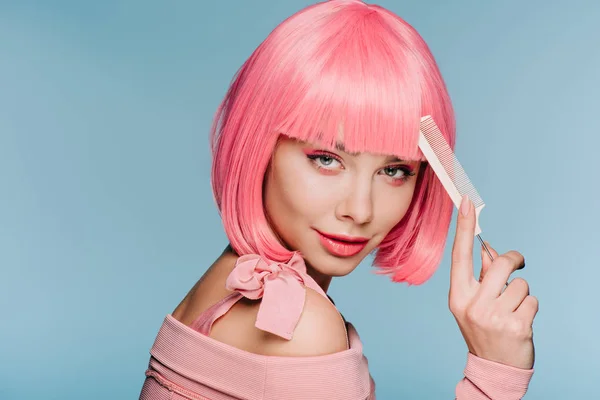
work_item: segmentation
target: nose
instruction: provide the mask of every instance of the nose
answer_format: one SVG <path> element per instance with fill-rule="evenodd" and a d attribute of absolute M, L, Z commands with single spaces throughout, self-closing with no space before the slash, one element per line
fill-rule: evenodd
<path fill-rule="evenodd" d="M 340 220 L 350 220 L 356 224 L 361 225 L 372 221 L 373 217 L 373 198 L 372 182 L 369 180 L 363 180 L 361 183 L 356 180 L 345 190 L 336 208 L 336 217 Z"/>

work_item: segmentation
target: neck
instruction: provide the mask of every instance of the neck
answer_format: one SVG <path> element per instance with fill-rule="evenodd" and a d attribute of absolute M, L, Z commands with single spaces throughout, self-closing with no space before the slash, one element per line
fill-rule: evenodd
<path fill-rule="evenodd" d="M 328 275 L 323 274 L 317 271 L 311 266 L 308 264 L 306 264 L 307 270 L 307 274 L 322 288 L 325 293 L 327 293 L 330 284 L 332 279 L 332 277 Z"/>

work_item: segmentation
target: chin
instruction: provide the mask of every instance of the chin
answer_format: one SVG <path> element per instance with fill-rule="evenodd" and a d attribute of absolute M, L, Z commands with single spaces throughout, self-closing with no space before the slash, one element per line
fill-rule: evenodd
<path fill-rule="evenodd" d="M 337 257 L 327 253 L 319 256 L 313 260 L 306 260 L 314 270 L 321 274 L 333 277 L 340 277 L 345 276 L 353 272 L 364 258 L 360 254 L 352 257 Z"/>

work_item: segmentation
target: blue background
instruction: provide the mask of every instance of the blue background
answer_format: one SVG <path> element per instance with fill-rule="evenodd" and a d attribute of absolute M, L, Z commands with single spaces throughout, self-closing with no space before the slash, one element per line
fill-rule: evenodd
<path fill-rule="evenodd" d="M 270 1 L 32 1 L 0 2 L 0 313 L 0 399 L 132 399 L 138 397 L 153 340 L 165 315 L 171 312 L 226 244 L 209 186 L 208 128 L 215 110 L 237 68 L 280 21 L 311 2 L 298 0 Z M 600 222 L 598 179 L 600 56 L 600 1 L 380 1 L 414 26 L 428 42 L 439 63 L 455 105 L 458 127 L 457 155 L 487 205 L 481 215 L 482 236 L 501 252 L 516 249 L 526 255 L 527 267 L 517 274 L 528 280 L 541 305 L 534 327 L 538 361 L 527 399 L 581 399 L 596 395 L 600 368 L 597 247 Z M 435 276 L 423 286 L 408 287 L 371 274 L 368 259 L 351 275 L 334 281 L 329 292 L 344 315 L 358 327 L 381 399 L 450 399 L 464 367 L 467 349 L 447 307 L 449 258 L 454 229 L 453 221 L 444 260 Z"/>

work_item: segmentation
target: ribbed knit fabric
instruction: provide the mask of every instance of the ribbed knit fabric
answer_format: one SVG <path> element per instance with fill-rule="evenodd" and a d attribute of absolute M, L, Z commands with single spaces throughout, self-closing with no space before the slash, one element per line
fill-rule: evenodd
<path fill-rule="evenodd" d="M 205 311 L 188 327 L 170 314 L 166 316 L 150 351 L 151 356 L 140 396 L 140 400 L 341 400 L 375 400 L 375 384 L 369 372 L 367 359 L 363 354 L 361 341 L 353 325 L 347 322 L 348 349 L 334 354 L 305 357 L 289 357 L 269 356 L 251 353 L 212 339 L 209 335 L 213 323 L 243 297 L 262 299 L 256 327 L 290 339 L 304 304 L 304 287 L 312 287 L 323 296 L 328 297 L 307 274 L 302 260 L 293 257 L 290 263 L 269 264 L 254 255 L 240 259 L 227 281 L 227 286 L 234 292 Z M 524 370 L 496 363 L 468 354 L 465 378 L 456 385 L 457 400 L 518 400 L 525 394 L 533 370 Z M 287 311 L 282 319 L 276 303 L 283 299 Z M 290 303 L 290 297 L 300 304 Z M 286 296 L 293 290 L 295 296 Z"/>
<path fill-rule="evenodd" d="M 456 386 L 456 396 L 457 400 L 470 399 L 476 400 L 480 399 L 509 400 L 521 399 L 525 394 L 534 371 L 532 368 L 527 370 L 505 365 L 480 358 L 468 352 L 467 359 L 467 365 L 464 371 L 465 378 Z"/>
<path fill-rule="evenodd" d="M 363 355 L 361 342 L 353 326 L 348 323 L 348 333 L 350 341 L 350 349 L 329 355 L 306 357 L 282 357 L 253 354 L 222 343 L 200 333 L 181 323 L 169 314 L 165 319 L 151 350 L 151 358 L 140 400 L 169 399 L 170 390 L 188 399 L 232 400 L 236 399 L 259 400 L 307 399 L 316 400 L 376 399 L 370 396 L 374 390 L 374 384 L 370 378 L 367 360 Z"/>

